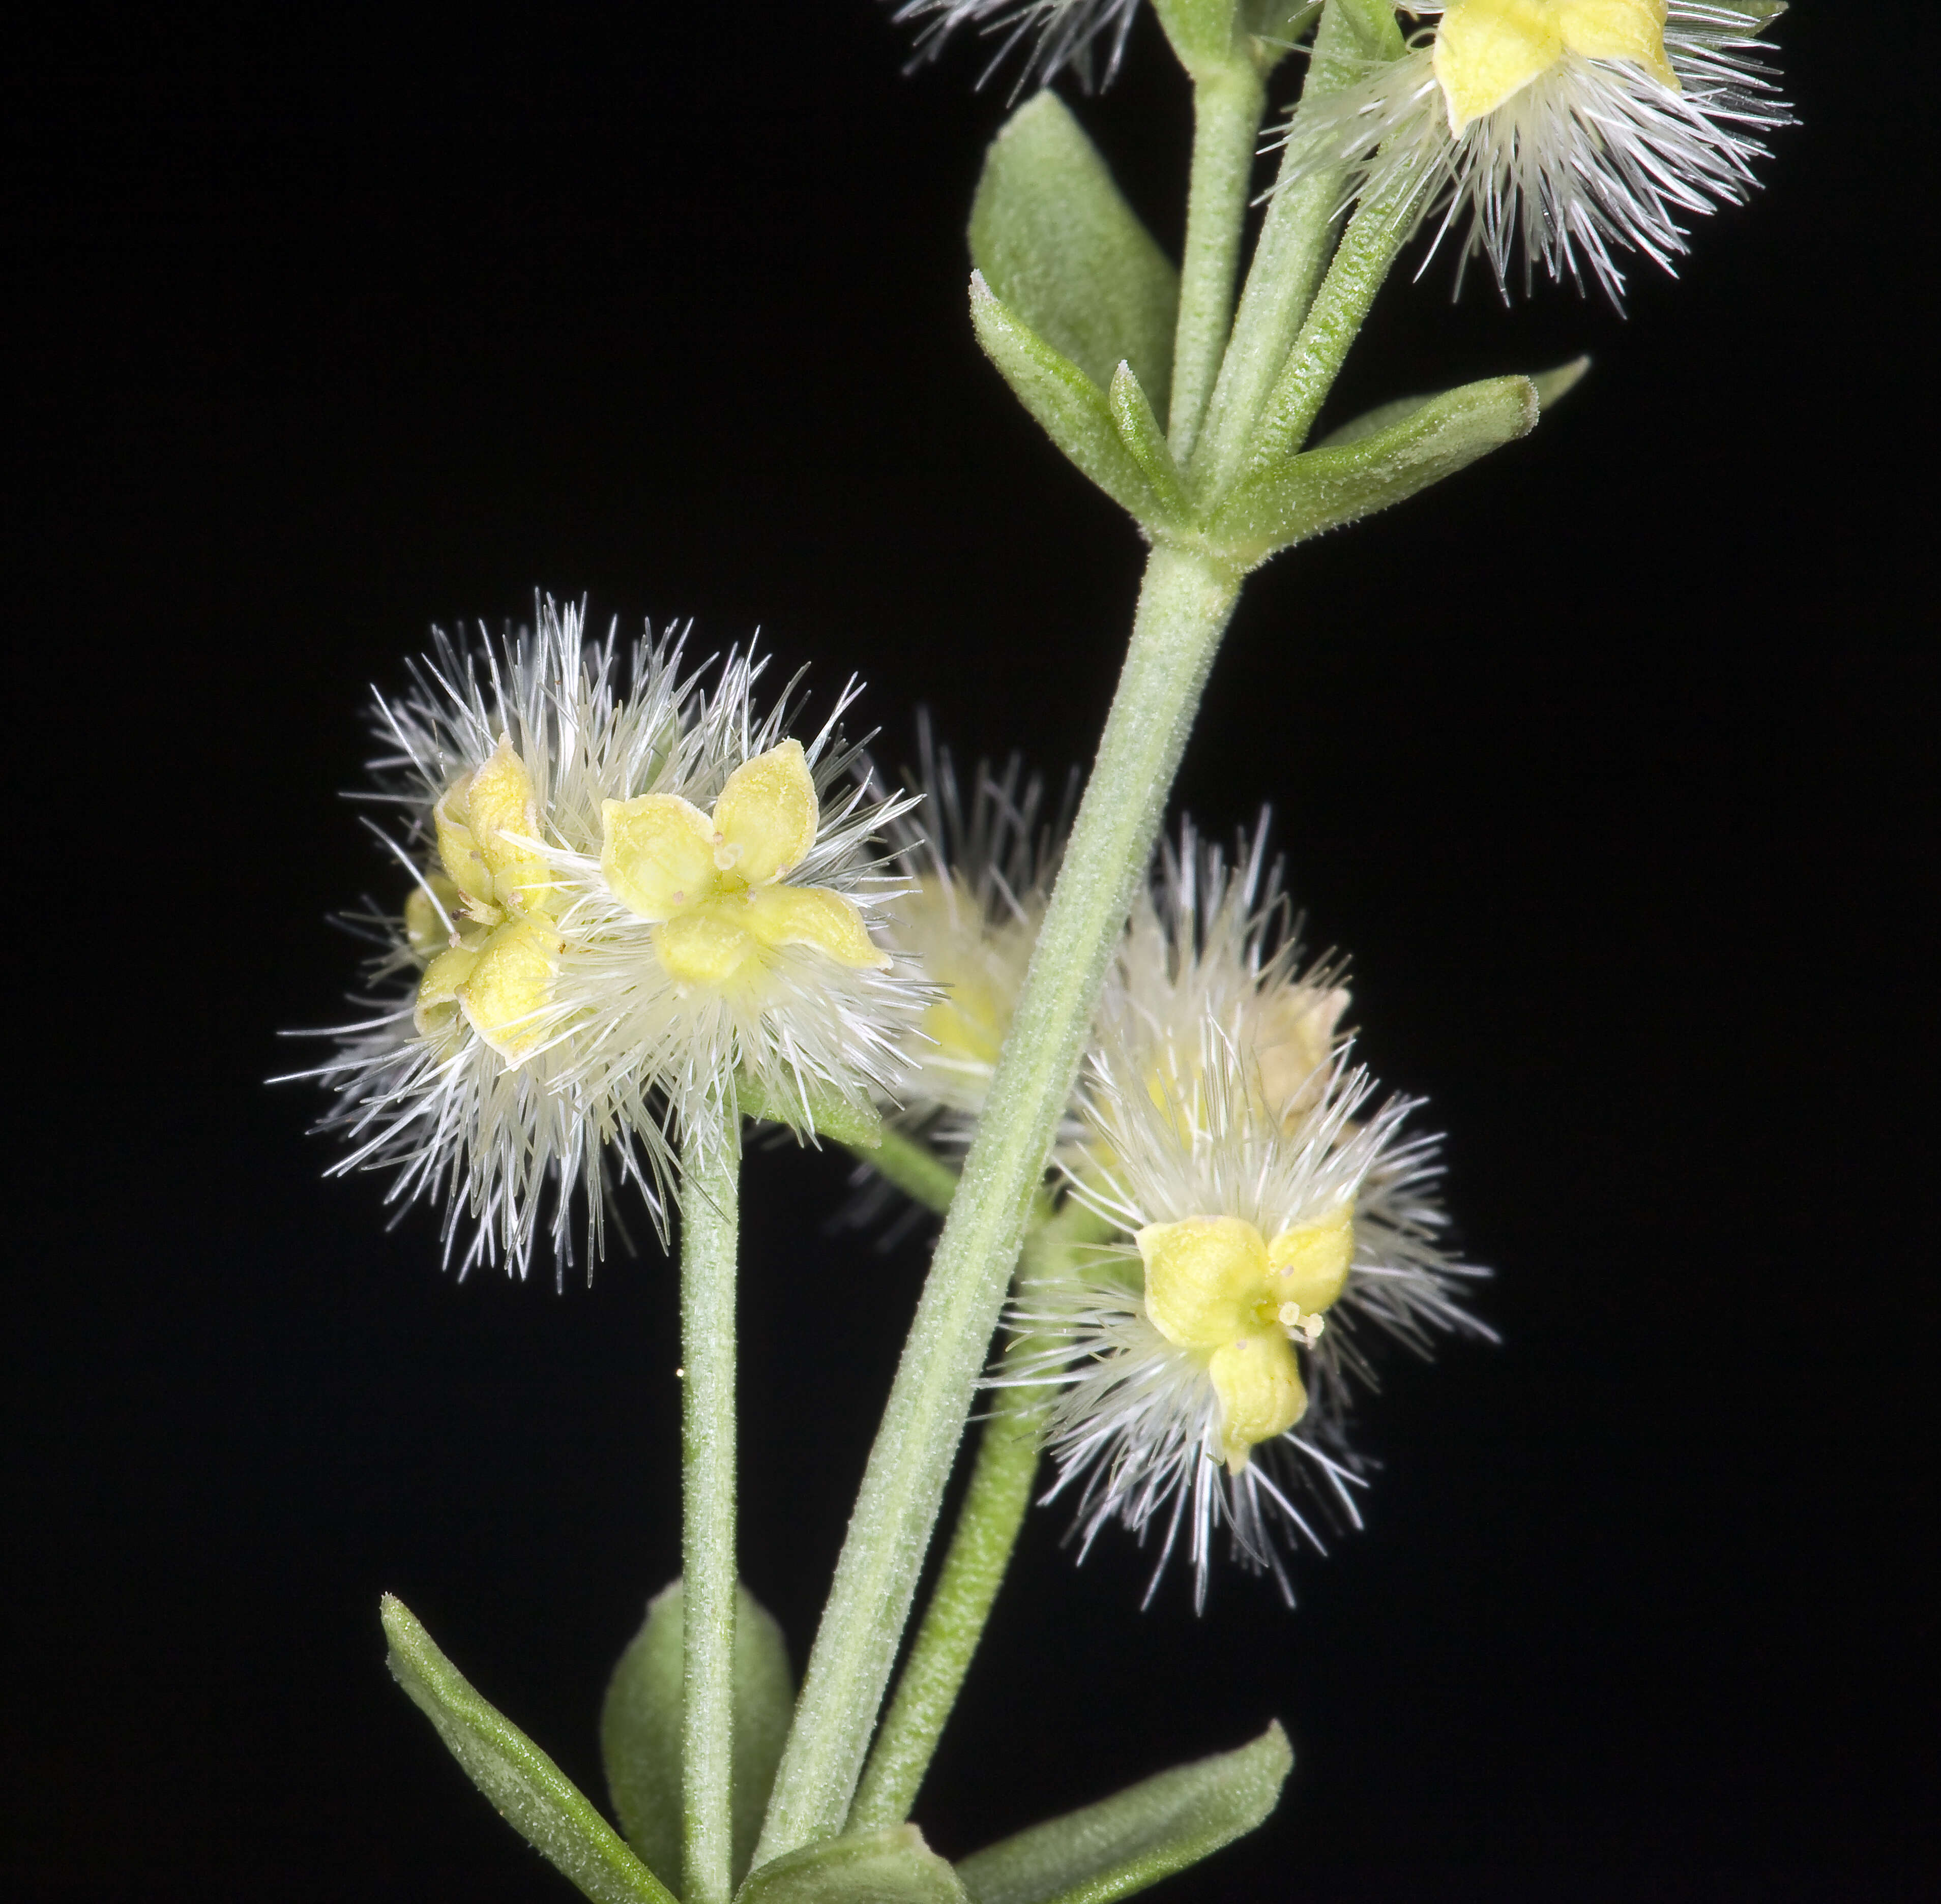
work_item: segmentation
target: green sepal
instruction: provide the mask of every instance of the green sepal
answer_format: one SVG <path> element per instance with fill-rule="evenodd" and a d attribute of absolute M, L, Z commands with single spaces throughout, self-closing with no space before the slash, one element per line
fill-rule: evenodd
<path fill-rule="evenodd" d="M 683 1590 L 679 1579 L 649 1602 L 645 1621 L 619 1661 L 607 1692 L 601 1718 L 601 1741 L 610 1794 L 628 1841 L 650 1869 L 677 1884 L 682 1857 Z M 784 1639 L 777 1623 L 745 1588 L 737 1587 L 732 1689 L 732 1871 L 738 1882 L 750 1862 L 793 1713 L 795 1690 Z"/>
<path fill-rule="evenodd" d="M 1200 1860 L 1259 1826 L 1273 1811 L 1292 1763 L 1292 1751 L 1276 1722 L 1249 1745 L 1161 1772 L 1101 1802 L 1030 1828 L 960 1861 L 957 1872 L 974 1904 L 1098 1904 L 1131 1895 Z"/>
<path fill-rule="evenodd" d="M 987 151 L 972 209 L 968 234 L 973 261 L 993 295 L 1008 306 L 1023 324 L 1102 390 L 1121 359 L 1130 362 L 1155 408 L 1163 414 L 1168 402 L 1178 293 L 1177 270 L 1120 193 L 1105 160 L 1056 94 L 1045 90 L 1020 106 L 996 135 Z"/>
<path fill-rule="evenodd" d="M 1435 399 L 1431 396 L 1417 396 L 1391 401 L 1363 414 L 1333 431 L 1313 446 L 1316 449 L 1337 448 L 1365 440 L 1408 418 Z M 1530 374 L 1530 380 L 1536 390 L 1541 409 L 1547 411 L 1576 386 L 1590 369 L 1592 359 L 1585 354 L 1548 371 Z"/>
<path fill-rule="evenodd" d="M 1187 506 L 1180 475 L 1167 442 L 1166 433 L 1129 362 L 1122 361 L 1114 373 L 1106 397 L 1119 438 L 1139 466 L 1169 515 L 1184 515 Z"/>
<path fill-rule="evenodd" d="M 776 1123 L 858 1149 L 874 1150 L 883 1141 L 883 1126 L 880 1117 L 870 1105 L 855 1104 L 829 1090 L 809 1090 L 806 1095 L 806 1115 L 803 1099 L 792 1095 L 778 1099 L 754 1075 L 743 1071 L 736 1074 L 735 1086 L 738 1108 L 744 1117 Z"/>
<path fill-rule="evenodd" d="M 387 1663 L 401 1686 L 431 1721 L 449 1751 L 497 1811 L 586 1896 L 603 1904 L 677 1904 L 673 1895 L 639 1860 L 546 1753 L 478 1695 L 437 1648 L 415 1617 L 394 1596 L 384 1597 L 381 1615 L 390 1648 Z"/>
<path fill-rule="evenodd" d="M 1256 564 L 1274 552 L 1401 502 L 1534 428 L 1541 408 L 1537 388 L 1527 377 L 1515 376 L 1482 381 L 1405 405 L 1398 420 L 1383 420 L 1366 435 L 1276 461 L 1243 481 L 1209 524 L 1208 539 L 1241 564 Z"/>
<path fill-rule="evenodd" d="M 1122 440 L 1106 393 L 1071 361 L 1050 345 L 992 292 L 980 272 L 974 272 L 971 281 L 971 316 L 977 339 L 1019 400 L 1057 446 L 1081 472 L 1143 524 L 1163 523 L 1167 517 L 1160 498 Z"/>
<path fill-rule="evenodd" d="M 966 1890 L 948 1863 L 931 1851 L 915 1826 L 903 1824 L 815 1842 L 763 1865 L 750 1875 L 736 1894 L 735 1904 L 969 1904 Z"/>
<path fill-rule="evenodd" d="M 1385 60 L 1400 59 L 1407 49 L 1391 0 L 1329 0 L 1330 5 L 1340 8 L 1352 26 L 1365 57 Z"/>

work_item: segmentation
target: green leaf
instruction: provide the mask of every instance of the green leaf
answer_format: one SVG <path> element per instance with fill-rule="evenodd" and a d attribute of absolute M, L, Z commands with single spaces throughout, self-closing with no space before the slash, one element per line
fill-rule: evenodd
<path fill-rule="evenodd" d="M 1401 502 L 1534 428 L 1541 408 L 1538 390 L 1530 378 L 1515 375 L 1471 384 L 1425 401 L 1409 401 L 1372 414 L 1368 434 L 1350 436 L 1359 426 L 1351 423 L 1327 445 L 1295 457 L 1279 458 L 1240 484 L 1209 525 L 1208 536 L 1239 562 L 1257 563 L 1273 552 Z"/>
<path fill-rule="evenodd" d="M 1207 68 L 1231 62 L 1236 57 L 1235 37 L 1238 0 L 1154 0 L 1154 10 L 1174 50 L 1188 72 L 1197 76 Z"/>
<path fill-rule="evenodd" d="M 1041 338 L 992 292 L 980 272 L 974 272 L 971 283 L 971 317 L 978 340 L 1020 401 L 1058 447 L 1085 475 L 1142 523 L 1163 522 L 1167 516 L 1161 500 L 1120 436 L 1116 419 L 1104 389 Z"/>
<path fill-rule="evenodd" d="M 966 1890 L 947 1863 L 930 1850 L 915 1826 L 903 1824 L 815 1842 L 767 1863 L 753 1872 L 737 1893 L 735 1904 L 968 1904 Z"/>
<path fill-rule="evenodd" d="M 987 152 L 972 209 L 968 237 L 974 262 L 994 296 L 1010 307 L 1022 322 L 1102 390 L 1121 359 L 1129 362 L 1157 411 L 1167 409 L 1178 296 L 1178 273 L 1120 193 L 1102 156 L 1056 93 L 1044 90 L 1022 105 L 996 136 Z"/>
<path fill-rule="evenodd" d="M 601 1712 L 601 1738 L 610 1792 L 628 1840 L 647 1866 L 672 1886 L 679 1881 L 682 1853 L 683 1597 L 678 1579 L 649 1603 L 645 1621 L 616 1665 Z M 743 1586 L 737 1589 L 733 1682 L 732 1870 L 738 1882 L 750 1861 L 793 1710 L 794 1686 L 784 1637 L 776 1622 Z"/>
<path fill-rule="evenodd" d="M 1272 1813 L 1293 1761 L 1285 1735 L 1277 1722 L 1252 1744 L 1164 1771 L 1099 1803 L 1027 1829 L 959 1862 L 957 1873 L 974 1904 L 1099 1904 L 1134 1893 L 1205 1857 L 1258 1826 Z"/>
<path fill-rule="evenodd" d="M 737 1073 L 736 1089 L 739 1108 L 744 1117 L 778 1123 L 857 1148 L 874 1150 L 883 1140 L 882 1122 L 872 1108 L 854 1104 L 829 1090 L 812 1090 L 807 1094 L 805 1115 L 803 1099 L 795 1096 L 778 1099 L 771 1095 L 759 1079 L 745 1071 Z"/>
<path fill-rule="evenodd" d="M 1122 361 L 1114 373 L 1107 395 L 1108 404 L 1120 439 L 1133 457 L 1169 513 L 1183 515 L 1187 506 L 1179 474 L 1167 442 L 1166 434 L 1129 362 Z"/>
<path fill-rule="evenodd" d="M 1428 396 L 1416 396 L 1392 401 L 1365 413 L 1331 432 L 1313 447 L 1319 450 L 1344 447 L 1378 435 L 1414 414 L 1436 399 Z M 1530 380 L 1536 390 L 1541 409 L 1547 410 L 1566 395 L 1588 374 L 1592 359 L 1585 354 L 1549 371 L 1530 374 Z"/>
<path fill-rule="evenodd" d="M 672 1895 L 647 1869 L 546 1754 L 478 1695 L 439 1651 L 414 1616 L 394 1596 L 384 1597 L 381 1615 L 390 1647 L 387 1664 L 402 1687 L 429 1719 L 449 1750 L 494 1808 L 585 1896 L 603 1904 L 676 1904 Z"/>

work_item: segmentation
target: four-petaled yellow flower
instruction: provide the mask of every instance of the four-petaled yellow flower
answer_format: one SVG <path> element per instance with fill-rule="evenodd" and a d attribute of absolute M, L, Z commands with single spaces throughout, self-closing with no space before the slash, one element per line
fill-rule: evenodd
<path fill-rule="evenodd" d="M 443 876 L 433 874 L 406 907 L 406 933 L 414 949 L 429 955 L 442 936 L 446 948 L 430 957 L 419 989 L 414 1019 L 420 1036 L 442 1045 L 457 1031 L 460 1016 L 509 1065 L 517 1066 L 541 1041 L 562 944 L 552 915 L 554 888 L 539 845 L 540 826 L 531 778 L 507 735 L 484 764 L 449 788 L 433 810 Z"/>
<path fill-rule="evenodd" d="M 1144 1227 L 1135 1238 L 1145 1267 L 1145 1309 L 1155 1329 L 1176 1346 L 1206 1354 L 1206 1374 L 1219 1401 L 1221 1453 L 1233 1475 L 1245 1470 L 1254 1447 L 1287 1432 L 1305 1413 L 1308 1400 L 1291 1343 L 1296 1337 L 1311 1346 L 1322 1331 L 1324 1313 L 1343 1292 L 1355 1251 L 1352 1200 L 1321 1221 L 1284 1230 L 1267 1241 L 1253 1223 L 1234 1216 L 1201 1216 Z"/>
<path fill-rule="evenodd" d="M 1495 111 L 1570 53 L 1591 59 L 1623 60 L 1639 66 L 1674 93 L 1680 86 L 1665 50 L 1667 0 L 1452 0 L 1443 14 L 1433 47 L 1433 71 L 1444 95 L 1450 134 L 1459 139 L 1468 125 Z"/>
<path fill-rule="evenodd" d="M 681 986 L 722 987 L 760 973 L 766 950 L 790 946 L 811 946 L 851 969 L 888 970 L 891 961 L 871 942 L 860 908 L 839 892 L 784 882 L 815 844 L 821 818 L 813 778 L 800 743 L 792 738 L 740 766 L 727 779 L 710 815 L 678 795 L 656 794 L 604 803 L 601 870 L 610 891 L 631 912 L 653 925 L 653 949 L 669 976 Z"/>

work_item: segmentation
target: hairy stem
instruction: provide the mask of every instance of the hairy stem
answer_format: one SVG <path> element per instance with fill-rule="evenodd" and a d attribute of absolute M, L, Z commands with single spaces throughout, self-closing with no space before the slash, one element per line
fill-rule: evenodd
<path fill-rule="evenodd" d="M 1352 218 L 1291 353 L 1269 397 L 1251 447 L 1252 463 L 1259 465 L 1300 450 L 1413 223 L 1413 182 L 1406 181 L 1388 194 L 1359 206 Z"/>
<path fill-rule="evenodd" d="M 771 1799 L 757 1860 L 761 1863 L 839 1829 L 846 1817 L 980 1373 L 1059 1116 L 1068 1099 L 1108 959 L 1144 870 L 1218 640 L 1230 619 L 1240 584 L 1232 569 L 1206 555 L 1160 545 L 1152 551 L 1117 694 L 973 1146 L 936 1252 L 855 1506 Z"/>
<path fill-rule="evenodd" d="M 1184 464 L 1198 434 L 1227 339 L 1255 151 L 1265 103 L 1265 83 L 1250 60 L 1212 69 L 1195 78 L 1195 124 L 1187 225 L 1177 315 L 1168 437 L 1175 461 Z"/>
<path fill-rule="evenodd" d="M 1270 197 L 1197 447 L 1191 475 L 1196 494 L 1207 500 L 1216 500 L 1230 484 L 1249 452 L 1253 426 L 1307 316 L 1334 242 L 1343 179 L 1337 169 L 1277 185 Z M 1337 3 L 1325 9 L 1316 32 L 1291 139 L 1283 149 L 1282 179 L 1301 148 L 1298 139 L 1301 113 L 1354 81 L 1365 69 L 1361 35 L 1350 15 Z"/>
<path fill-rule="evenodd" d="M 957 1172 L 922 1143 L 892 1126 L 885 1126 L 875 1146 L 849 1145 L 852 1154 L 920 1205 L 940 1215 L 949 1212 L 958 1180 Z"/>
<path fill-rule="evenodd" d="M 736 1579 L 735 1284 L 738 1224 L 739 1118 L 732 1108 L 725 1114 L 701 1113 L 683 1136 L 681 1194 L 680 1297 L 683 1355 L 683 1904 L 726 1904 L 732 1893 L 732 1718 Z"/>
<path fill-rule="evenodd" d="M 909 1814 L 981 1638 L 1029 1508 L 1051 1390 L 1044 1385 L 1016 1383 L 998 1386 L 946 1556 L 860 1780 L 846 1826 L 851 1832 L 900 1823 Z M 1103 1227 L 1084 1206 L 1070 1204 L 1032 1232 L 1024 1245 L 1019 1280 L 1023 1283 L 1070 1271 L 1074 1242 L 1095 1236 Z M 1040 1344 L 1021 1337 L 1007 1350 L 1004 1368 L 1016 1374 Z"/>

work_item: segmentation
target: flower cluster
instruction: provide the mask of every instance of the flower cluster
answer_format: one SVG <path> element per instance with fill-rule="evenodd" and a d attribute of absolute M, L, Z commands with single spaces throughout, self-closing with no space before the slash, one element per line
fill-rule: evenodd
<path fill-rule="evenodd" d="M 1490 1333 L 1462 1307 L 1461 1285 L 1478 1273 L 1441 1249 L 1437 1140 L 1407 1132 L 1410 1100 L 1380 1100 L 1342 1028 L 1350 1000 L 1340 960 L 1304 961 L 1263 819 L 1232 859 L 1185 824 L 1136 902 L 1097 1015 L 1091 1051 L 1055 1153 L 1056 1175 L 1089 1242 L 1034 1256 L 1009 1316 L 1014 1346 L 995 1383 L 1045 1392 L 1056 1479 L 1047 1498 L 1074 1497 L 1081 1548 L 1114 1521 L 1157 1545 L 1154 1585 L 1182 1547 L 1202 1600 L 1221 1530 L 1239 1563 L 1291 1587 L 1282 1550 L 1288 1536 L 1319 1546 L 1329 1526 L 1355 1523 L 1360 1468 L 1346 1432 L 1356 1392 L 1374 1385 L 1374 1347 L 1386 1337 L 1426 1355 L 1446 1332 Z M 916 1128 L 942 1151 L 959 1151 L 974 1129 L 1034 941 L 1062 835 L 1044 824 L 1042 786 L 1013 761 L 1000 780 L 982 775 L 968 806 L 925 735 L 923 779 L 931 797 L 912 821 L 906 860 L 917 888 L 892 909 L 891 937 L 940 993 L 912 1044 Z"/>
<path fill-rule="evenodd" d="M 1742 200 L 1754 182 L 1750 164 L 1765 151 L 1757 135 L 1791 121 L 1759 60 L 1756 35 L 1777 8 L 1661 0 L 1426 0 L 1409 11 L 1435 23 L 1398 61 L 1371 63 L 1360 83 L 1303 106 L 1286 129 L 1282 188 L 1307 177 L 1345 176 L 1344 200 L 1384 203 L 1395 218 L 1433 225 L 1429 258 L 1453 234 L 1460 248 L 1459 272 L 1481 253 L 1506 295 L 1519 239 L 1526 294 L 1536 268 L 1580 286 L 1587 269 L 1615 303 L 1624 289 L 1618 254 L 1634 249 L 1667 270 L 1688 247 L 1680 217 Z"/>
<path fill-rule="evenodd" d="M 579 612 L 543 602 L 531 631 L 467 648 L 441 636 L 402 700 L 378 700 L 378 795 L 402 822 L 382 835 L 414 883 L 398 915 L 378 918 L 371 1016 L 338 1032 L 338 1056 L 313 1072 L 338 1094 L 325 1125 L 353 1140 L 338 1169 L 388 1169 L 393 1201 L 442 1203 L 448 1249 L 464 1268 L 501 1258 L 523 1275 L 543 1228 L 561 1265 L 570 1258 L 575 1190 L 583 1193 L 589 1255 L 599 1253 L 610 1174 L 637 1182 L 659 1227 L 677 1141 L 730 1119 L 738 1075 L 756 1081 L 770 1114 L 805 1127 L 816 1093 L 864 1105 L 894 1081 L 905 1035 L 930 995 L 871 936 L 871 922 L 903 885 L 875 842 L 910 803 L 871 795 L 865 762 L 837 729 L 853 687 L 807 745 L 787 734 L 795 694 L 758 716 L 753 694 L 764 664 L 750 652 L 732 654 L 716 669 L 684 670 L 681 638 L 650 633 L 622 656 L 615 637 L 588 643 Z"/>

